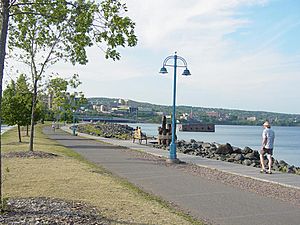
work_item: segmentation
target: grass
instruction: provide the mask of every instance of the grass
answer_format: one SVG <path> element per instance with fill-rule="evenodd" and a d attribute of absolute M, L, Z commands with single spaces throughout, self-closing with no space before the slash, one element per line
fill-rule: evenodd
<path fill-rule="evenodd" d="M 3 158 L 4 174 L 3 192 L 5 197 L 13 198 L 18 197 L 50 197 L 76 201 L 83 201 L 97 208 L 103 216 L 110 220 L 115 224 L 160 224 L 164 225 L 173 224 L 183 225 L 188 224 L 202 224 L 183 213 L 173 208 L 164 201 L 159 198 L 146 193 L 124 180 L 113 176 L 102 168 L 86 161 L 78 154 L 60 145 L 56 142 L 47 138 L 42 132 L 42 127 L 37 125 L 35 142 L 34 146 L 35 150 L 54 153 L 59 155 L 59 157 L 53 158 L 34 159 L 30 158 Z M 2 152 L 19 151 L 28 151 L 28 137 L 22 137 L 24 142 L 22 143 L 17 142 L 17 131 L 14 129 L 5 133 L 2 137 Z"/>

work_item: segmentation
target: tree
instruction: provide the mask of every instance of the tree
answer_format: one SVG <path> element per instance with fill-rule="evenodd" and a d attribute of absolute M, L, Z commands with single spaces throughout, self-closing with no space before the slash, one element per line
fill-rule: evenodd
<path fill-rule="evenodd" d="M 73 115 L 73 111 L 75 111 L 82 105 L 88 102 L 87 101 L 87 100 L 82 92 L 71 92 L 67 90 L 70 89 L 76 89 L 81 83 L 77 74 L 74 74 L 71 79 L 67 80 L 59 77 L 54 78 L 49 81 L 48 88 L 48 93 L 52 100 L 51 103 L 51 109 L 56 119 L 57 118 L 62 118 L 69 121 L 71 120 Z"/>
<path fill-rule="evenodd" d="M 21 135 L 20 126 L 26 126 L 30 124 L 31 108 L 31 104 L 32 94 L 29 90 L 25 75 L 21 74 L 17 80 L 17 84 L 12 80 L 10 86 L 9 84 L 3 93 L 3 98 L 2 102 L 3 104 L 2 112 L 2 116 L 5 121 L 7 125 L 17 125 L 18 131 L 19 142 L 21 142 Z"/>
<path fill-rule="evenodd" d="M 106 53 L 106 58 L 119 59 L 120 55 L 116 50 L 116 46 L 134 46 L 136 43 L 136 37 L 133 32 L 134 24 L 128 17 L 119 16 L 124 9 L 126 12 L 126 6 L 115 0 L 110 0 L 102 1 L 99 6 L 93 2 L 80 0 L 68 2 L 64 0 L 54 1 L 40 1 L 30 4 L 29 1 L 22 1 L 24 4 L 18 3 L 11 7 L 11 11 L 14 16 L 10 24 L 9 31 L 10 36 L 9 41 L 9 48 L 12 50 L 19 49 L 19 52 L 14 51 L 14 57 L 28 65 L 31 71 L 31 79 L 33 88 L 32 109 L 29 150 L 33 152 L 34 124 L 35 110 L 37 98 L 38 86 L 44 75 L 47 68 L 62 59 L 69 61 L 74 64 L 76 63 L 85 64 L 88 62 L 85 48 L 93 45 L 94 42 L 99 43 L 106 42 L 107 46 Z"/>
<path fill-rule="evenodd" d="M 33 151 L 34 118 L 37 99 L 37 93 L 38 83 L 42 78 L 47 68 L 61 59 L 74 63 L 84 64 L 88 62 L 85 48 L 91 46 L 96 43 L 97 45 L 102 43 L 106 58 L 120 59 L 120 55 L 116 48 L 119 46 L 127 46 L 132 47 L 136 45 L 137 39 L 134 33 L 134 29 L 135 25 L 130 18 L 123 16 L 127 9 L 125 4 L 121 4 L 119 0 L 104 0 L 99 4 L 86 0 L 15 0 L 1 0 L 0 5 L 1 15 L 0 20 L 1 24 L 0 45 L 0 112 L 1 114 L 2 91 L 2 84 L 8 32 L 9 27 L 10 43 L 10 49 L 18 48 L 22 51 L 18 58 L 30 67 L 32 76 L 33 94 L 32 103 L 31 134 L 29 150 Z M 0 198 L 2 198 L 2 189 L 0 185 Z M 0 160 L 0 177 L 2 173 L 1 168 L 1 157 Z M 0 155 L 1 153 L 1 136 L 0 138 Z"/>

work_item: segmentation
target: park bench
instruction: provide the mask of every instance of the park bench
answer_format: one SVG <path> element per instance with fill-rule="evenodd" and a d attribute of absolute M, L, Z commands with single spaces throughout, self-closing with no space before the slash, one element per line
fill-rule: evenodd
<path fill-rule="evenodd" d="M 136 130 L 135 130 L 132 137 L 133 137 L 133 142 L 134 144 L 135 140 L 138 140 L 140 145 L 141 143 L 142 145 L 142 141 L 145 140 L 147 145 L 147 138 L 146 134 L 142 133 L 140 129 Z"/>

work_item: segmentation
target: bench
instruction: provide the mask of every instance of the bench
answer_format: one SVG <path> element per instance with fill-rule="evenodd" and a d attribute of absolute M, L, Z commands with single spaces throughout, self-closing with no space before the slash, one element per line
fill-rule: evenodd
<path fill-rule="evenodd" d="M 134 144 L 135 140 L 138 140 L 140 145 L 141 143 L 142 145 L 142 141 L 145 140 L 147 145 L 147 136 L 139 130 L 135 130 L 132 137 L 133 138 L 133 142 Z"/>

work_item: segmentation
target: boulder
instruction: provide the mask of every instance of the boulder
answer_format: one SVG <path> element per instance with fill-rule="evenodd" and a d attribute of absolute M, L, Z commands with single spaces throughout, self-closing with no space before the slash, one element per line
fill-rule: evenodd
<path fill-rule="evenodd" d="M 199 148 L 199 144 L 195 142 L 191 144 L 191 148 L 195 149 Z M 201 146 L 200 145 L 200 147 L 201 147 Z"/>
<path fill-rule="evenodd" d="M 233 149 L 231 145 L 228 143 L 224 144 L 226 145 L 219 145 L 215 152 L 217 154 L 222 154 L 226 155 L 224 154 L 229 154 L 233 153 Z"/>
<path fill-rule="evenodd" d="M 248 159 L 245 159 L 242 164 L 248 166 L 250 166 L 252 163 L 252 161 Z"/>
<path fill-rule="evenodd" d="M 202 146 L 204 148 L 209 149 L 213 146 L 209 143 L 203 143 Z"/>
<path fill-rule="evenodd" d="M 225 161 L 230 162 L 234 162 L 236 160 L 233 158 L 229 158 Z"/>
<path fill-rule="evenodd" d="M 243 153 L 242 152 L 242 150 L 241 149 L 237 147 L 233 147 L 233 152 L 239 154 Z"/>
<path fill-rule="evenodd" d="M 238 154 L 235 156 L 235 160 L 238 161 L 244 160 L 244 156 L 242 154 Z"/>
<path fill-rule="evenodd" d="M 185 148 L 181 151 L 185 154 L 192 154 L 194 151 L 194 149 L 189 148 Z"/>
<path fill-rule="evenodd" d="M 251 153 L 247 153 L 245 156 L 246 159 L 254 160 L 257 159 L 255 153 L 253 152 Z"/>
<path fill-rule="evenodd" d="M 193 139 L 190 139 L 190 143 L 196 143 L 197 141 Z"/>
<path fill-rule="evenodd" d="M 288 162 L 287 164 L 284 160 L 280 160 L 279 163 L 280 166 L 283 167 L 288 165 Z"/>
<path fill-rule="evenodd" d="M 253 151 L 251 148 L 246 146 L 242 151 L 243 155 L 244 154 L 252 153 Z"/>

